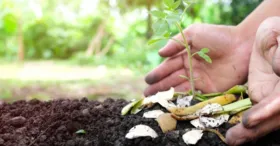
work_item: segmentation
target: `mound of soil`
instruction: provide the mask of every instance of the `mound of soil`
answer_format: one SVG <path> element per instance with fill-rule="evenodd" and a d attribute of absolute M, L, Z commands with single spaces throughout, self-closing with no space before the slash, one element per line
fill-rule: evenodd
<path fill-rule="evenodd" d="M 186 145 L 181 138 L 184 131 L 183 130 L 192 126 L 186 122 L 178 122 L 177 131 L 170 132 L 166 134 L 163 134 L 158 126 L 157 122 L 153 119 L 148 119 L 142 118 L 142 113 L 135 115 L 121 116 L 120 112 L 123 106 L 128 103 L 124 100 L 118 100 L 108 99 L 103 102 L 93 101 L 88 101 L 86 98 L 81 100 L 58 100 L 47 102 L 41 102 L 37 100 L 33 100 L 28 102 L 24 101 L 18 101 L 11 104 L 4 103 L 0 105 L 0 146 L 7 146 L 65 146 L 129 146 L 161 146 Z M 134 139 L 132 140 L 125 139 L 125 135 L 129 130 L 129 129 L 138 124 L 144 124 L 149 126 L 155 130 L 158 133 L 159 137 L 154 139 L 147 137 Z M 279 135 L 280 137 L 280 132 L 277 131 L 253 143 L 247 144 L 245 145 L 258 145 L 267 146 L 280 144 Z M 197 145 L 214 146 L 221 146 L 225 145 L 215 134 L 208 132 L 204 132 L 204 135 Z M 225 132 L 230 126 L 224 124 L 219 130 L 224 134 Z M 76 134 L 76 130 L 84 129 L 87 132 L 84 134 Z M 158 105 L 153 108 L 160 108 Z"/>

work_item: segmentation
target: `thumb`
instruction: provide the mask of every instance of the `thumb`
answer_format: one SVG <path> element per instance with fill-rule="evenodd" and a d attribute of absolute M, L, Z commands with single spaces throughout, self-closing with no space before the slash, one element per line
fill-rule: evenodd
<path fill-rule="evenodd" d="M 272 64 L 273 71 L 276 72 L 274 73 L 280 77 L 280 35 L 278 35 L 277 38 L 278 47 L 277 47 L 273 57 Z"/>

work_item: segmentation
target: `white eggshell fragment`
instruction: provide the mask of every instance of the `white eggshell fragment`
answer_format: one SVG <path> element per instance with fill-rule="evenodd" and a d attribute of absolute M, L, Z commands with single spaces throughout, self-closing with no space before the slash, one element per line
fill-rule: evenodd
<path fill-rule="evenodd" d="M 145 112 L 143 115 L 144 118 L 157 118 L 162 114 L 164 114 L 164 112 L 160 110 L 153 110 L 151 111 Z"/>
<path fill-rule="evenodd" d="M 184 141 L 187 145 L 191 144 L 194 145 L 202 138 L 203 134 L 203 130 L 198 130 L 194 129 L 194 130 L 187 131 L 182 137 Z"/>
<path fill-rule="evenodd" d="M 153 138 L 154 138 L 158 137 L 157 133 L 151 128 L 150 127 L 146 125 L 140 125 L 142 124 L 138 125 L 137 125 L 130 129 L 128 133 L 126 134 L 125 138 L 130 139 L 132 139 L 140 137 L 145 137 L 149 136 Z"/>
<path fill-rule="evenodd" d="M 174 88 L 171 87 L 170 90 L 161 92 L 159 92 L 155 95 L 150 96 L 144 99 L 143 104 L 144 105 L 146 105 L 152 103 L 158 103 L 162 106 L 166 108 L 173 107 L 175 107 L 175 104 L 171 102 L 168 101 L 171 100 L 173 98 L 174 94 Z"/>
<path fill-rule="evenodd" d="M 173 98 L 174 94 L 175 91 L 173 87 L 171 87 L 168 91 L 158 92 L 156 95 L 158 98 L 166 100 L 171 100 Z"/>
<path fill-rule="evenodd" d="M 199 119 L 193 119 L 195 120 L 191 120 L 190 123 L 196 128 L 202 128 L 202 129 L 206 127 L 201 123 Z"/>
<path fill-rule="evenodd" d="M 222 111 L 223 109 L 223 108 L 220 104 L 214 103 L 210 103 L 212 104 L 208 104 L 202 108 L 202 109 L 197 112 L 197 115 L 207 115 L 214 114 L 216 112 Z"/>
<path fill-rule="evenodd" d="M 228 114 L 224 114 L 216 117 L 205 117 L 201 116 L 199 119 L 200 123 L 206 127 L 209 128 L 213 128 L 218 127 L 224 123 L 228 121 L 229 117 L 229 115 Z"/>
<path fill-rule="evenodd" d="M 191 101 L 193 98 L 192 94 L 191 96 L 186 96 L 181 98 L 177 98 L 176 104 L 177 102 L 177 107 L 187 107 L 191 105 Z"/>
<path fill-rule="evenodd" d="M 158 99 L 159 98 L 155 95 L 151 95 L 153 96 L 146 97 L 143 102 L 144 105 L 152 103 L 157 103 Z"/>
<path fill-rule="evenodd" d="M 173 98 L 174 92 L 174 88 L 172 87 L 167 91 L 159 92 L 156 94 L 148 97 L 144 99 L 143 104 L 156 103 L 157 103 L 159 99 L 166 100 L 171 100 Z"/>
<path fill-rule="evenodd" d="M 176 105 L 174 103 L 167 100 L 161 99 L 159 99 L 158 102 L 161 106 L 167 109 L 171 108 L 172 107 L 176 107 Z"/>

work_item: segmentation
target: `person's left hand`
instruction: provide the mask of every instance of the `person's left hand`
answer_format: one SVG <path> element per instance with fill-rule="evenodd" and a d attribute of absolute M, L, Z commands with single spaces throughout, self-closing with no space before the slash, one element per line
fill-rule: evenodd
<path fill-rule="evenodd" d="M 226 140 L 229 145 L 239 145 L 245 142 L 257 139 L 258 138 L 276 130 L 280 128 L 280 61 L 280 17 L 273 17 L 265 20 L 260 26 L 257 32 L 255 42 L 251 56 L 250 64 L 249 69 L 249 79 L 248 83 L 249 87 L 249 95 L 254 105 L 251 109 L 244 113 L 241 123 L 235 126 L 228 131 L 226 135 Z"/>

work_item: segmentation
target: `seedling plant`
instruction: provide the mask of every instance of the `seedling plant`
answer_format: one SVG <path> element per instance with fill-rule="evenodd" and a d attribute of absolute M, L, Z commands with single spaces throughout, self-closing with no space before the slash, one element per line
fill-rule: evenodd
<path fill-rule="evenodd" d="M 154 32 L 157 37 L 156 37 L 148 42 L 148 44 L 152 44 L 157 42 L 161 40 L 169 40 L 174 41 L 185 47 L 188 56 L 189 72 L 189 77 L 182 75 L 180 76 L 190 81 L 191 92 L 194 98 L 196 94 L 195 87 L 195 79 L 193 73 L 193 67 L 192 60 L 193 56 L 197 55 L 199 56 L 207 62 L 212 64 L 212 62 L 211 58 L 206 54 L 210 51 L 209 50 L 208 48 L 202 48 L 200 51 L 192 53 L 191 48 L 188 43 L 188 39 L 185 35 L 181 26 L 182 23 L 183 25 L 183 20 L 187 17 L 186 12 L 189 7 L 193 2 L 194 4 L 194 0 L 176 0 L 178 1 L 170 0 L 163 0 L 164 4 L 164 10 L 154 10 L 149 13 L 156 18 L 156 22 L 153 24 L 153 28 Z M 173 37 L 170 37 L 171 33 L 169 30 L 174 27 L 177 28 L 181 35 L 182 36 L 182 40 L 177 39 Z M 180 9 L 178 9 L 183 2 L 184 7 L 183 11 L 180 11 Z"/>

